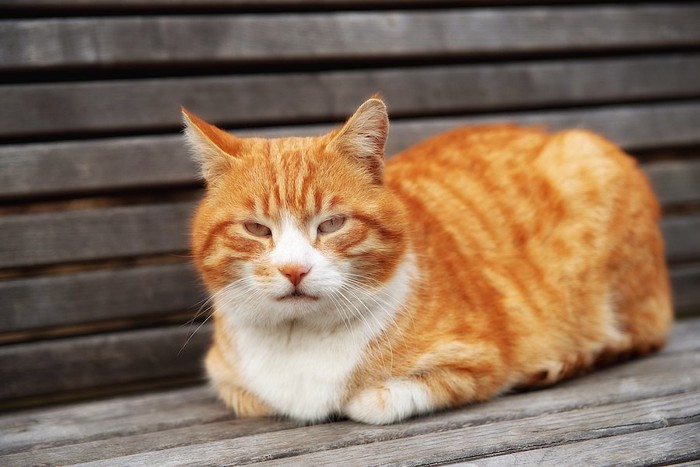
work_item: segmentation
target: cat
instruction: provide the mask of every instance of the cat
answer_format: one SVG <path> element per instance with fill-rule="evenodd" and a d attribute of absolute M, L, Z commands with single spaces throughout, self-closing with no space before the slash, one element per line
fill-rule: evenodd
<path fill-rule="evenodd" d="M 428 139 L 395 156 L 385 165 L 384 150 L 389 128 L 386 105 L 375 96 L 362 104 L 343 126 L 322 136 L 269 139 L 236 137 L 183 110 L 186 138 L 208 188 L 193 221 L 192 252 L 213 301 L 214 338 L 205 362 L 209 377 L 220 398 L 241 417 L 284 416 L 310 424 L 344 417 L 371 424 L 390 424 L 418 415 L 487 400 L 515 388 L 545 386 L 631 354 L 643 354 L 663 347 L 673 317 L 659 221 L 659 208 L 649 183 L 632 159 L 605 138 L 581 129 L 549 134 L 543 130 L 506 124 L 459 128 Z"/>

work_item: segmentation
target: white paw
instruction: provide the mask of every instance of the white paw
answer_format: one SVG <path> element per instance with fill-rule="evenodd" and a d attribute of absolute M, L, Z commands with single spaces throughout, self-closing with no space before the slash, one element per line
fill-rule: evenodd
<path fill-rule="evenodd" d="M 350 419 L 370 424 L 388 424 L 397 422 L 418 414 L 431 411 L 433 407 L 430 395 L 424 385 L 410 380 L 392 380 L 382 386 L 363 390 L 349 400 L 343 411 Z"/>

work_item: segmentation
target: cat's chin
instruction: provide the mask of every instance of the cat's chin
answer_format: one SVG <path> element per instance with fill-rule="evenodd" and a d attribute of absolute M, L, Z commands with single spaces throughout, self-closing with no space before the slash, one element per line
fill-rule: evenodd
<path fill-rule="evenodd" d="M 318 301 L 320 297 L 298 291 L 294 291 L 282 296 L 277 297 L 277 301 L 284 302 L 296 302 L 301 303 L 311 301 Z"/>

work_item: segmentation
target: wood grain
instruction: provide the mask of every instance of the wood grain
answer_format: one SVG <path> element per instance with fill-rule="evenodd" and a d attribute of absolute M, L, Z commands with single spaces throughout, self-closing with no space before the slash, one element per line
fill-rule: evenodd
<path fill-rule="evenodd" d="M 0 367 L 4 382 L 0 387 L 0 399 L 16 398 L 50 394 L 78 389 L 98 387 L 184 376 L 194 377 L 202 374 L 201 358 L 211 339 L 209 326 L 204 326 L 189 339 L 199 325 L 182 325 L 129 331 L 0 346 Z"/>
<path fill-rule="evenodd" d="M 113 371 L 123 378 L 155 377 L 178 372 L 189 374 L 199 370 L 201 354 L 207 346 L 209 330 L 206 325 L 186 347 L 195 355 L 184 360 L 176 354 L 193 328 L 174 327 L 143 331 L 50 341 L 23 346 L 0 346 L 0 368 L 17 368 L 12 372 L 14 393 L 3 396 L 19 397 L 42 391 L 76 389 L 86 384 L 103 385 L 114 381 Z M 440 423 L 444 426 L 466 425 L 502 419 L 523 418 L 544 412 L 615 403 L 700 389 L 700 342 L 697 338 L 700 320 L 687 320 L 674 327 L 669 346 L 660 354 L 603 370 L 543 391 L 517 394 L 491 402 L 502 408 L 493 413 L 479 405 L 458 413 L 457 418 L 426 418 L 427 427 L 417 429 L 429 432 Z M 216 405 L 212 394 L 204 390 L 185 390 L 164 392 L 162 398 L 148 395 L 85 403 L 50 409 L 35 409 L 25 413 L 0 415 L 0 453 L 17 452 L 38 446 L 51 447 L 108 439 L 114 436 L 137 435 L 223 420 L 212 406 Z M 152 351 L 160 356 L 155 361 L 142 359 Z M 178 399 L 182 401 L 183 410 L 176 409 Z M 166 436 L 160 442 L 173 443 L 172 439 Z"/>
<path fill-rule="evenodd" d="M 361 436 L 363 431 L 383 431 L 385 427 L 322 425 L 250 436 L 243 439 L 224 440 L 131 455 L 87 463 L 91 466 L 101 466 L 110 463 L 137 465 L 200 465 L 204 462 L 213 464 L 250 463 L 258 462 L 269 465 L 285 465 L 292 460 L 300 465 L 323 465 L 329 463 L 363 465 L 415 465 L 445 462 L 563 443 L 648 430 L 679 424 L 698 418 L 699 413 L 700 393 L 683 394 L 599 407 L 586 408 L 516 420 L 510 420 L 429 432 L 424 434 L 402 433 L 396 438 L 383 441 Z M 416 424 L 406 423 L 388 428 L 394 430 L 410 430 Z"/>
<path fill-rule="evenodd" d="M 164 317 L 184 311 L 201 312 L 203 317 L 207 316 L 208 308 L 204 306 L 205 294 L 191 265 L 183 263 L 89 271 L 76 273 L 34 277 L 0 282 L 0 306 L 4 310 L 0 317 L 0 333 L 16 332 L 113 320 L 141 320 L 145 317 Z M 671 276 L 675 308 L 681 312 L 700 307 L 700 266 L 680 266 L 671 269 Z"/>
<path fill-rule="evenodd" d="M 49 213 L 0 216 L 0 229 L 3 233 L 3 240 L 0 244 L 0 266 L 9 267 L 52 264 L 70 261 L 81 261 L 152 254 L 180 252 L 183 257 L 188 246 L 188 222 L 194 207 L 193 202 L 179 202 L 168 204 L 143 205 Z"/>
<path fill-rule="evenodd" d="M 512 63 L 475 66 L 449 66 L 328 72 L 110 81 L 78 82 L 0 86 L 0 102 L 9 111 L 0 113 L 0 136 L 75 134 L 79 133 L 144 131 L 150 129 L 177 128 L 181 125 L 180 104 L 211 121 L 228 127 L 292 124 L 302 121 L 335 121 L 345 119 L 368 97 L 379 92 L 389 104 L 392 117 L 397 118 L 530 108 L 557 107 L 640 100 L 645 101 L 700 96 L 700 54 L 675 54 L 667 56 Z M 66 111 L 66 105 L 77 111 Z"/>
<path fill-rule="evenodd" d="M 671 276 L 673 295 L 674 308 L 680 313 L 687 311 L 696 311 L 700 309 L 700 265 L 690 265 L 678 266 L 671 269 Z"/>
<path fill-rule="evenodd" d="M 700 214 L 684 215 L 668 216 L 661 221 L 661 230 L 664 236 L 666 251 L 666 256 L 669 261 L 696 259 L 700 259 L 700 231 Z"/>
<path fill-rule="evenodd" d="M 535 465 L 542 466 L 559 466 L 574 463 L 581 465 L 608 465 L 623 466 L 646 465 L 664 465 L 694 458 L 700 458 L 700 423 L 690 423 L 684 425 L 662 428 L 648 431 L 632 433 L 574 443 L 531 450 L 454 464 L 455 466 L 472 467 Z M 697 465 L 697 463 L 690 463 L 687 465 Z"/>
<path fill-rule="evenodd" d="M 218 16 L 109 18 L 13 21 L 0 29 L 0 43 L 6 44 L 0 52 L 0 70 L 33 70 L 54 67 L 98 66 L 217 63 L 246 64 L 273 61 L 277 63 L 328 60 L 386 61 L 399 58 L 450 57 L 567 52 L 601 50 L 642 50 L 652 48 L 692 46 L 700 43 L 700 8 L 691 3 L 667 6 L 612 6 L 553 8 L 541 7 L 502 10 L 488 9 L 437 11 L 354 12 L 298 15 L 222 15 Z"/>
<path fill-rule="evenodd" d="M 0 229 L 6 238 L 0 245 L 0 266 L 8 267 L 29 266 L 58 263 L 64 261 L 80 261 L 141 255 L 171 253 L 185 256 L 188 245 L 188 223 L 194 208 L 194 202 L 178 202 L 170 204 L 144 205 L 50 213 L 0 216 Z M 661 227 L 666 243 L 667 257 L 670 261 L 700 256 L 700 241 L 696 234 L 700 228 L 700 215 L 678 215 L 662 219 Z"/>
<path fill-rule="evenodd" d="M 69 325 L 119 319 L 140 319 L 151 316 L 172 314 L 178 312 L 198 310 L 204 303 L 204 291 L 192 266 L 188 263 L 180 263 L 88 271 L 79 273 L 44 276 L 0 282 L 0 306 L 3 311 L 0 315 L 0 333 Z M 202 316 L 207 316 L 209 311 L 205 308 Z"/>
<path fill-rule="evenodd" d="M 83 141 L 0 146 L 0 198 L 19 198 L 145 188 L 164 186 L 179 186 L 196 183 L 195 166 L 190 160 L 181 135 L 98 139 Z M 496 114 L 492 115 L 393 120 L 387 150 L 387 155 L 392 155 L 429 136 L 458 126 L 510 121 L 526 125 L 541 125 L 556 129 L 579 127 L 588 128 L 602 133 L 630 150 L 658 148 L 671 146 L 700 144 L 700 101 L 690 101 L 681 103 L 604 106 L 597 108 Z M 695 182 L 697 164 L 684 160 L 675 172 L 672 167 L 657 170 L 661 186 L 659 196 L 669 195 L 669 202 L 689 197 L 697 199 L 698 186 Z M 242 136 L 280 136 L 320 134 L 330 129 L 331 125 L 311 125 L 241 130 L 233 131 Z M 673 184 L 674 177 L 679 179 L 679 183 Z"/>
<path fill-rule="evenodd" d="M 157 7 L 166 8 L 170 11 L 174 8 L 200 9 L 224 8 L 228 10 L 243 9 L 252 9 L 261 10 L 280 9 L 284 11 L 295 10 L 305 11 L 309 9 L 348 8 L 355 9 L 359 8 L 396 7 L 455 7 L 475 5 L 480 7 L 484 4 L 483 0 L 345 0 L 183 0 L 21 0 L 5 0 L 0 8 L 0 12 L 4 8 L 10 11 L 40 11 L 48 7 L 52 13 L 57 10 L 70 12 L 75 10 L 79 11 L 104 9 L 115 10 L 125 9 L 129 11 L 136 10 L 142 10 L 149 11 Z M 531 0 L 490 0 L 489 5 L 523 5 L 530 4 L 541 5 L 543 1 Z M 594 3 L 600 0 L 554 0 L 549 3 Z"/>

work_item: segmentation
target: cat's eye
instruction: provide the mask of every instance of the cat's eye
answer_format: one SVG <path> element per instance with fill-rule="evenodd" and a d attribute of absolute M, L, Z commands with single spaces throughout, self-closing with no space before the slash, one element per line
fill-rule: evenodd
<path fill-rule="evenodd" d="M 265 237 L 271 235 L 271 230 L 266 226 L 259 223 L 253 222 L 244 222 L 244 226 L 247 231 L 253 235 L 259 237 Z"/>
<path fill-rule="evenodd" d="M 339 230 L 344 224 L 347 218 L 340 216 L 336 216 L 330 218 L 323 222 L 319 224 L 318 228 L 318 232 L 326 234 L 335 232 Z"/>

